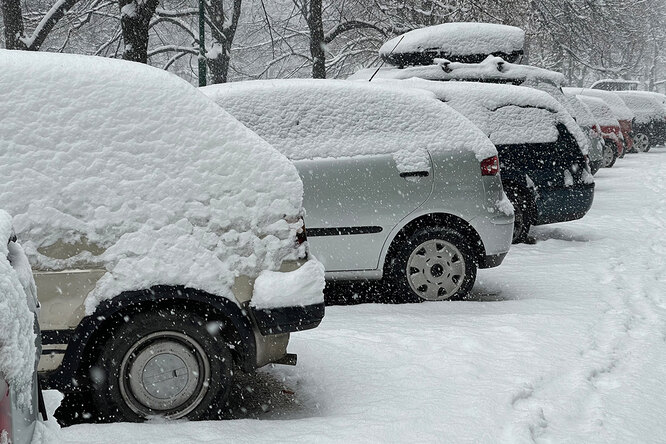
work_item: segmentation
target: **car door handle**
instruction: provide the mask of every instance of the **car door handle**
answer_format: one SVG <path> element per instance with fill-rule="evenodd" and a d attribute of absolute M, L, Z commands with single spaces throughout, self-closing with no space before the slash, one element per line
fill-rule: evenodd
<path fill-rule="evenodd" d="M 414 171 L 412 172 L 404 172 L 400 173 L 400 177 L 406 178 L 407 177 L 428 177 L 429 175 L 429 171 Z"/>

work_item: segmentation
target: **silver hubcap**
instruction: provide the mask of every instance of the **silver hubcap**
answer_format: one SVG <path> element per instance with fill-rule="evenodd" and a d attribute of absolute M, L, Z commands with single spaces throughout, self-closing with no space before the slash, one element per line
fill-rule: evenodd
<path fill-rule="evenodd" d="M 603 150 L 604 158 L 604 167 L 608 167 L 611 163 L 613 159 L 613 154 L 612 150 L 608 145 L 604 145 L 604 152 Z"/>
<path fill-rule="evenodd" d="M 420 244 L 411 254 L 407 262 L 407 279 L 412 290 L 420 297 L 426 300 L 440 300 L 449 298 L 459 290 L 465 278 L 465 262 L 462 253 L 452 244 L 446 241 L 435 239 L 431 239 Z"/>
<path fill-rule="evenodd" d="M 642 152 L 646 151 L 647 148 L 649 143 L 649 140 L 647 135 L 642 133 L 640 133 L 635 136 L 634 140 L 634 144 L 636 147 L 636 149 Z"/>
<path fill-rule="evenodd" d="M 207 357 L 201 346 L 190 337 L 177 332 L 165 331 L 153 333 L 141 339 L 130 348 L 122 362 L 120 372 L 120 391 L 124 401 L 134 412 L 144 417 L 155 415 L 176 419 L 186 416 L 199 404 L 207 392 L 210 378 L 210 365 Z"/>

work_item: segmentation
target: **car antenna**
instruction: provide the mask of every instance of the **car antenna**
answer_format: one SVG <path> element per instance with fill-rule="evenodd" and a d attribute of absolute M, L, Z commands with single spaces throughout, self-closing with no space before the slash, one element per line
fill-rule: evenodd
<path fill-rule="evenodd" d="M 382 61 L 380 65 L 369 79 L 370 83 L 376 75 L 383 66 L 385 62 L 385 58 L 382 58 Z M 389 56 L 392 54 L 404 38 L 405 37 L 404 33 L 391 51 L 390 50 Z"/>

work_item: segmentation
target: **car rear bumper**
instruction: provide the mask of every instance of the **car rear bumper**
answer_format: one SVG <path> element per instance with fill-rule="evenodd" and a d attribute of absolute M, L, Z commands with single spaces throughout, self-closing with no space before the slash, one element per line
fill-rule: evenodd
<path fill-rule="evenodd" d="M 319 325 L 324 316 L 325 310 L 323 301 L 322 303 L 304 306 L 295 306 L 264 309 L 251 308 L 251 312 L 259 330 L 262 335 L 269 335 L 295 332 L 315 328 Z"/>
<path fill-rule="evenodd" d="M 590 184 L 581 184 L 569 187 L 555 189 L 539 190 L 539 197 L 536 202 L 537 210 L 537 219 L 533 225 L 539 225 L 569 221 L 582 218 L 590 209 L 594 198 L 594 183 Z"/>
<path fill-rule="evenodd" d="M 502 261 L 504 257 L 510 249 L 513 235 L 514 216 L 501 213 L 491 217 L 484 216 L 473 219 L 469 222 L 479 235 L 485 249 L 485 253 L 479 262 L 479 268 L 490 268 L 498 266 Z"/>

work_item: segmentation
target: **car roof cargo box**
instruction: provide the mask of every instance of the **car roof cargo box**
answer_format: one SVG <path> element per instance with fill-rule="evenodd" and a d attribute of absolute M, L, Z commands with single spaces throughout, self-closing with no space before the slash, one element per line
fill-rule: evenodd
<path fill-rule="evenodd" d="M 379 53 L 384 62 L 396 66 L 432 65 L 435 58 L 443 58 L 453 62 L 478 63 L 484 60 L 490 55 L 501 57 L 508 62 L 517 62 L 523 53 L 525 36 L 525 32 L 520 28 L 504 25 L 488 23 L 462 22 L 452 22 L 413 30 L 396 37 L 386 42 L 380 49 Z"/>

